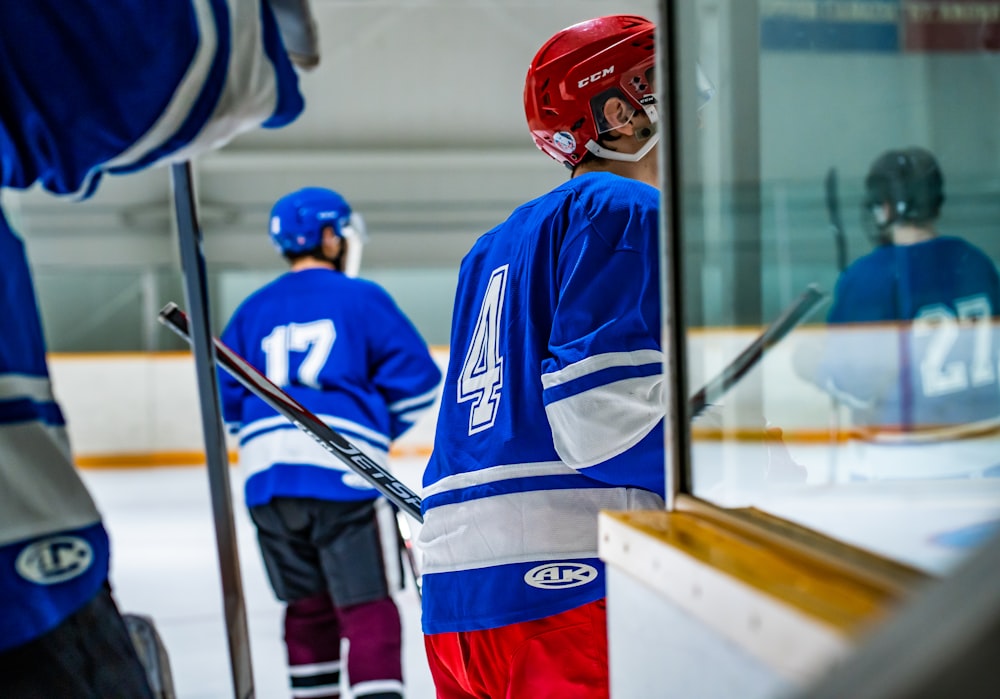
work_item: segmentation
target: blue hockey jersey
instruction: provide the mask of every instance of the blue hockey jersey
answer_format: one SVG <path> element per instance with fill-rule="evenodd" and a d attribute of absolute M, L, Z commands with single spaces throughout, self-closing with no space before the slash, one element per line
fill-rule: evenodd
<path fill-rule="evenodd" d="M 269 4 L 263 0 L 185 0 L 154 5 L 136 0 L 94 0 L 68 3 L 51 0 L 0 3 L 0 187 L 24 189 L 38 184 L 52 193 L 84 198 L 95 190 L 103 173 L 122 173 L 193 155 L 220 145 L 242 131 L 260 126 L 280 126 L 294 119 L 304 107 L 294 71 L 283 47 Z M 28 264 L 21 241 L 0 217 L 0 441 L 0 653 L 49 631 L 93 597 L 108 576 L 109 544 L 100 516 L 74 466 L 63 417 L 49 383 L 44 342 Z"/>
<path fill-rule="evenodd" d="M 820 368 L 820 382 L 851 407 L 859 424 L 874 431 L 910 431 L 973 423 L 1000 417 L 1000 390 L 998 373 L 1000 356 L 1000 280 L 995 265 L 981 250 L 959 238 L 942 236 L 912 245 L 885 245 L 856 260 L 838 279 L 834 303 L 828 314 L 829 338 Z"/>
<path fill-rule="evenodd" d="M 3 3 L 0 7 L 0 169 L 4 187 L 26 188 L 37 182 L 53 193 L 85 196 L 94 191 L 103 172 L 123 173 L 138 170 L 162 160 L 181 160 L 224 143 L 239 133 L 260 126 L 279 127 L 293 120 L 304 108 L 294 69 L 282 46 L 270 5 L 264 0 L 185 0 L 154 5 L 136 0 L 94 0 L 69 4 L 56 0 L 35 0 L 25 3 Z"/>
<path fill-rule="evenodd" d="M 385 468 L 391 441 L 402 435 L 436 400 L 441 374 L 421 336 L 391 298 L 379 285 L 328 269 L 307 269 L 286 273 L 248 297 L 234 313 L 222 335 L 223 342 L 309 410 Z M 379 491 L 225 372 L 220 372 L 223 412 L 230 429 L 239 435 L 240 465 L 247 475 L 245 489 L 247 506 L 261 505 L 276 497 L 303 497 L 345 501 L 376 498 Z"/>
<path fill-rule="evenodd" d="M 95 506 L 74 469 L 63 415 L 54 397 L 45 360 L 45 345 L 24 247 L 0 214 L 0 345 L 0 483 L 0 613 L 0 651 L 23 643 L 56 626 L 66 615 L 91 599 L 108 575 L 108 540 Z"/>
<path fill-rule="evenodd" d="M 462 261 L 453 315 L 450 356 L 432 454 L 424 475 L 423 514 L 419 543 L 424 554 L 423 627 L 429 633 L 483 629 L 549 616 L 604 597 L 604 568 L 597 555 L 598 511 L 662 508 L 664 491 L 663 396 L 658 250 L 658 190 L 648 185 L 607 173 L 588 173 L 572 179 L 547 194 L 518 208 L 506 221 L 480 238 Z"/>

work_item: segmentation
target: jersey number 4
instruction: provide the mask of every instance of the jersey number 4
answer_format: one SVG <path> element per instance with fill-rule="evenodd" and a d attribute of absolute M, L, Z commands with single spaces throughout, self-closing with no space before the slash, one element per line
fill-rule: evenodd
<path fill-rule="evenodd" d="M 291 352 L 307 353 L 297 368 L 296 381 L 307 387 L 319 388 L 319 373 L 325 365 L 336 338 L 336 332 L 333 322 L 327 319 L 306 323 L 294 323 L 277 327 L 260 342 L 266 357 L 266 368 L 265 373 L 268 379 L 279 386 L 288 386 L 290 382 L 289 369 Z"/>
<path fill-rule="evenodd" d="M 497 415 L 503 382 L 503 358 L 500 353 L 499 340 L 502 314 L 509 267 L 505 264 L 492 272 L 473 331 L 472 339 L 464 360 L 458 380 L 457 402 L 472 401 L 469 425 L 469 435 L 491 428 Z"/>

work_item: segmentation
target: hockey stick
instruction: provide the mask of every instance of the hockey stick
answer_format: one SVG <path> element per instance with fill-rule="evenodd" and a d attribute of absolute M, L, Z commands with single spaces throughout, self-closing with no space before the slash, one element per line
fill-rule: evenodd
<path fill-rule="evenodd" d="M 197 378 L 207 465 L 221 581 L 233 686 L 236 699 L 253 699 L 254 689 L 246 610 L 239 562 L 229 478 L 228 455 L 225 442 L 210 328 L 207 279 L 201 232 L 197 218 L 190 161 L 171 165 L 171 179 L 186 298 L 192 311 L 191 340 Z"/>
<path fill-rule="evenodd" d="M 418 598 L 422 598 L 422 575 L 416 560 L 416 555 L 413 549 L 412 537 L 408 522 L 397 514 L 397 531 L 399 544 L 403 555 L 410 570 L 414 585 Z"/>
<path fill-rule="evenodd" d="M 838 180 L 836 168 L 832 167 L 828 171 L 824 182 L 825 192 L 825 199 L 831 231 L 834 237 L 836 249 L 838 271 L 842 272 L 847 266 L 847 242 L 840 211 L 838 189 Z"/>
<path fill-rule="evenodd" d="M 246 388 L 309 435 L 329 452 L 338 458 L 356 473 L 364 478 L 398 508 L 421 523 L 421 498 L 341 435 L 296 401 L 218 339 L 213 338 L 216 357 L 219 365 L 235 378 Z M 175 303 L 169 303 L 159 312 L 159 320 L 184 339 L 191 343 L 187 316 Z"/>
<path fill-rule="evenodd" d="M 218 339 L 212 338 L 218 363 L 245 387 L 309 435 L 323 447 L 368 481 L 398 508 L 418 521 L 423 522 L 420 512 L 421 498 L 365 455 L 355 446 L 296 401 Z M 810 285 L 764 332 L 713 379 L 689 399 L 690 417 L 695 417 L 748 373 L 767 351 L 806 318 L 825 296 L 815 285 Z M 169 303 L 159 312 L 159 320 L 185 340 L 190 341 L 187 316 L 175 303 Z M 414 577 L 419 577 L 414 564 Z M 407 553 L 411 553 L 408 546 L 403 546 Z"/>
<path fill-rule="evenodd" d="M 706 408 L 717 400 L 753 368 L 770 348 L 776 344 L 813 312 L 826 295 L 814 285 L 809 285 L 802 294 L 746 348 L 714 378 L 688 400 L 690 418 L 696 417 Z"/>
<path fill-rule="evenodd" d="M 834 238 L 836 249 L 838 273 L 843 273 L 847 265 L 847 243 L 841 215 L 838 190 L 838 177 L 836 167 L 831 167 L 828 171 L 824 182 L 825 200 L 830 228 Z M 840 413 L 840 402 L 836 396 L 830 396 L 830 416 L 828 428 L 831 450 L 828 462 L 828 477 L 832 481 L 835 475 L 837 454 L 836 446 L 839 441 L 841 428 Z"/>

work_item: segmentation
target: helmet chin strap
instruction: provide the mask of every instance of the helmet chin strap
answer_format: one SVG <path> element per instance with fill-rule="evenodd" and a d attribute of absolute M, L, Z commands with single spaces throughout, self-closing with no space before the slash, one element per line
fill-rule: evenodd
<path fill-rule="evenodd" d="M 650 121 L 649 126 L 638 128 L 636 132 L 636 139 L 646 141 L 641 148 L 634 153 L 624 153 L 608 149 L 591 140 L 585 144 L 585 148 L 596 156 L 606 159 L 623 162 L 639 162 L 655 147 L 659 140 L 658 123 L 658 114 L 655 106 L 644 106 L 643 108 Z"/>
<path fill-rule="evenodd" d="M 588 141 L 585 146 L 587 150 L 597 156 L 605 159 L 626 162 L 638 162 L 646 156 L 659 141 L 659 132 L 654 130 L 645 143 L 639 150 L 634 153 L 624 153 L 608 149 L 601 146 L 593 140 Z"/>

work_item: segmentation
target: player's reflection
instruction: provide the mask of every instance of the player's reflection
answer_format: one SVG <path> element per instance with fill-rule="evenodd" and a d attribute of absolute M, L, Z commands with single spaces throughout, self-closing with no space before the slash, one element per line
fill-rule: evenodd
<path fill-rule="evenodd" d="M 864 447 L 865 461 L 852 469 L 852 478 L 908 478 L 991 475 L 1000 470 L 1000 391 L 998 387 L 998 345 L 997 314 L 1000 309 L 1000 278 L 993 262 L 983 251 L 962 238 L 939 233 L 935 225 L 945 199 L 943 174 L 934 156 L 925 149 L 914 147 L 884 152 L 873 161 L 865 181 L 865 211 L 875 232 L 876 249 L 856 260 L 840 275 L 828 319 L 829 332 L 813 380 L 850 408 L 856 444 Z"/>

